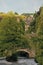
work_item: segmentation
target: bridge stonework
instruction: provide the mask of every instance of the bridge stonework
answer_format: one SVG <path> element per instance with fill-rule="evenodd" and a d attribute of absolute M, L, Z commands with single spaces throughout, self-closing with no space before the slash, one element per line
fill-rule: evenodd
<path fill-rule="evenodd" d="M 35 56 L 35 51 L 34 50 L 24 49 L 19 49 L 17 50 L 16 51 L 16 52 L 21 51 L 27 52 L 30 58 L 34 58 Z"/>

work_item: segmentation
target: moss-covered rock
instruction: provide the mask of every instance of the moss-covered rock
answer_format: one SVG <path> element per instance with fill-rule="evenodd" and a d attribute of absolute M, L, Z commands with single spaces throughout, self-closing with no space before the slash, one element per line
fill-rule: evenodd
<path fill-rule="evenodd" d="M 9 62 L 13 62 L 17 61 L 17 55 L 16 54 L 12 54 L 12 56 L 5 57 L 7 58 L 5 59 Z"/>

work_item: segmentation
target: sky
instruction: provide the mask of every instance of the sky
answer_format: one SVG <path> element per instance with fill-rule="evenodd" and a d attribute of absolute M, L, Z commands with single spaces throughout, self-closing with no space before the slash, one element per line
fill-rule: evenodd
<path fill-rule="evenodd" d="M 40 7 L 43 6 L 43 0 L 0 0 L 0 12 L 4 12 L 13 11 L 19 13 L 19 14 L 24 13 L 32 13 L 39 10 Z"/>

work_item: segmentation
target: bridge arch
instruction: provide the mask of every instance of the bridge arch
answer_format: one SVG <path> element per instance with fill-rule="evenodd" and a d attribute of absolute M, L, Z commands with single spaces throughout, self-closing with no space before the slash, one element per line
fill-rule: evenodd
<path fill-rule="evenodd" d="M 24 57 L 29 58 L 30 57 L 30 53 L 31 52 L 27 51 L 27 49 L 20 49 L 16 51 L 17 55 L 21 57 Z"/>
<path fill-rule="evenodd" d="M 18 57 L 34 58 L 35 57 L 35 52 L 33 52 L 32 50 L 29 50 L 29 49 L 18 49 L 18 50 L 16 50 L 16 52 L 11 55 L 11 56 L 6 57 L 6 60 L 11 62 L 11 61 L 16 61 Z M 16 55 L 16 54 L 18 54 Z M 19 55 L 17 56 L 17 55 Z"/>
<path fill-rule="evenodd" d="M 33 58 L 35 57 L 35 53 L 34 50 L 26 49 L 19 49 L 15 51 L 17 52 L 21 52 L 22 54 L 22 52 L 28 56 L 26 57 Z"/>

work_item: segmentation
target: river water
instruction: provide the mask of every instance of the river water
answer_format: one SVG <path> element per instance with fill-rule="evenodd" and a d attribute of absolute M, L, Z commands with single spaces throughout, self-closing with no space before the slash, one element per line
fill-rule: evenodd
<path fill-rule="evenodd" d="M 37 65 L 37 63 L 33 60 L 35 59 L 29 59 L 23 58 L 19 58 L 17 62 L 13 62 L 12 64 L 12 62 L 8 62 L 5 60 L 0 60 L 0 65 Z"/>

